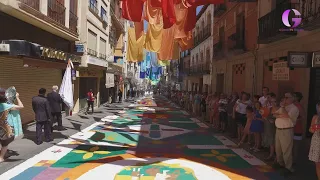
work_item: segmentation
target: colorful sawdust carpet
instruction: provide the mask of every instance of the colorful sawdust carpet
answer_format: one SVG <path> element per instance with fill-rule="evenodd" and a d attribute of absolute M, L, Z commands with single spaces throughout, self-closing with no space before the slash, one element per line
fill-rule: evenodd
<path fill-rule="evenodd" d="M 176 109 L 171 106 L 169 110 L 164 107 L 160 107 L 155 111 L 149 111 L 145 109 L 135 109 L 120 112 L 119 116 L 105 117 L 102 122 L 95 123 L 89 127 L 28 160 L 0 176 L 1 180 L 11 179 L 16 180 L 71 180 L 75 179 L 86 180 L 90 179 L 133 180 L 137 179 L 144 180 L 200 180 L 217 179 L 221 180 L 234 179 L 282 179 L 270 167 L 243 149 L 230 149 L 234 143 L 223 136 L 213 136 L 207 125 L 196 119 L 189 116 L 187 112 Z M 168 106 L 168 102 L 164 99 L 156 99 L 161 105 Z"/>

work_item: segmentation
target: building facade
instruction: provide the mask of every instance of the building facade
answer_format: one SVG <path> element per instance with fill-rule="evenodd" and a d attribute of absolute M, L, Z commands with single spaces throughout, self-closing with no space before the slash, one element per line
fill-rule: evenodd
<path fill-rule="evenodd" d="M 79 90 L 78 97 L 74 111 L 76 112 L 85 109 L 87 105 L 86 101 L 87 97 L 87 93 L 91 88 L 97 97 L 95 102 L 95 106 L 99 106 L 101 104 L 109 101 L 111 96 L 114 102 L 115 101 L 120 80 L 120 76 L 122 73 L 122 65 L 117 65 L 122 62 L 122 55 L 117 54 L 117 44 L 119 40 L 122 44 L 122 32 L 124 31 L 122 21 L 120 15 L 121 8 L 118 0 L 112 0 L 110 1 L 102 0 L 79 1 L 80 11 L 80 18 L 79 16 L 80 28 L 79 35 L 80 39 L 77 43 L 83 47 L 84 51 L 83 51 L 81 67 L 78 68 L 78 76 L 76 86 Z"/>
<path fill-rule="evenodd" d="M 81 63 L 81 57 L 74 54 L 75 42 L 79 40 L 77 28 L 78 26 L 78 0 L 35 0 L 0 0 L 0 21 L 3 25 L 0 31 L 0 87 L 5 88 L 15 86 L 20 95 L 25 108 L 21 110 L 21 117 L 23 125 L 34 121 L 34 117 L 31 102 L 33 96 L 37 96 L 39 88 L 45 88 L 50 92 L 52 86 L 61 84 L 63 73 L 70 59 L 76 67 Z"/>
<path fill-rule="evenodd" d="M 196 27 L 193 31 L 194 45 L 193 49 L 191 49 L 190 62 L 189 64 L 190 66 L 187 73 L 188 75 L 184 81 L 185 86 L 188 91 L 204 92 L 211 92 L 211 80 L 210 76 L 211 72 L 211 66 L 212 68 L 211 61 L 213 52 L 212 47 L 212 29 L 214 10 L 214 5 L 205 5 L 201 10 L 197 16 L 197 20 Z"/>
<path fill-rule="evenodd" d="M 222 92 L 226 93 L 246 91 L 251 93 L 253 90 L 253 78 L 254 74 L 253 70 L 255 61 L 257 41 L 257 17 L 258 13 L 257 2 L 233 2 L 225 1 L 225 3 L 214 6 L 213 42 L 213 57 L 212 80 L 212 84 L 213 92 Z"/>
<path fill-rule="evenodd" d="M 284 0 L 282 1 L 259 1 L 259 41 L 256 71 L 258 72 L 256 78 L 256 88 L 259 93 L 263 86 L 269 87 L 271 91 L 276 93 L 279 97 L 283 97 L 284 93 L 290 91 L 297 92 L 301 92 L 303 95 L 302 103 L 307 113 L 307 120 L 305 123 L 305 135 L 308 131 L 309 125 L 314 114 L 316 114 L 316 104 L 319 100 L 320 95 L 319 82 L 320 73 L 319 64 L 317 60 L 319 56 L 317 55 L 320 50 L 320 22 L 318 16 L 320 5 L 319 1 L 306 0 L 295 3 L 292 1 Z M 301 24 L 297 27 L 298 31 L 296 30 L 284 32 L 282 29 L 291 29 L 284 25 L 281 18 L 283 12 L 288 9 L 297 9 L 301 14 L 302 20 Z M 289 65 L 282 68 L 284 77 L 278 79 L 279 73 L 275 71 L 276 65 L 282 63 Z"/>

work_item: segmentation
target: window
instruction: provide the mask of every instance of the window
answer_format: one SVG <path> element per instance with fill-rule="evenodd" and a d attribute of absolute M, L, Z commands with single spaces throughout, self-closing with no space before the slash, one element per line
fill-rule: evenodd
<path fill-rule="evenodd" d="M 103 21 L 108 22 L 107 15 L 107 14 L 106 10 L 102 7 L 101 8 L 101 15 L 100 15 Z"/>
<path fill-rule="evenodd" d="M 99 11 L 97 7 L 97 0 L 89 0 L 89 6 L 90 10 L 97 14 L 99 14 Z"/>
<path fill-rule="evenodd" d="M 106 47 L 107 49 L 106 44 L 106 40 L 105 40 L 102 38 L 100 38 L 100 47 L 99 45 L 100 58 L 105 59 L 106 59 L 105 55 L 106 57 Z"/>
<path fill-rule="evenodd" d="M 89 7 L 93 9 L 97 7 L 97 0 L 89 0 Z"/>
<path fill-rule="evenodd" d="M 90 30 L 88 30 L 88 52 L 90 55 L 97 56 L 97 34 L 96 34 Z"/>

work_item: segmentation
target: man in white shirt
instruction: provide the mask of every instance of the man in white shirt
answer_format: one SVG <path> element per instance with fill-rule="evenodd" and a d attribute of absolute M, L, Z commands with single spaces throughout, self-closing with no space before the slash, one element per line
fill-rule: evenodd
<path fill-rule="evenodd" d="M 281 103 L 281 107 L 275 114 L 276 119 L 275 124 L 276 127 L 275 146 L 276 153 L 278 164 L 279 165 L 286 168 L 287 170 L 286 174 L 287 173 L 293 172 L 292 164 L 293 158 L 292 160 L 293 138 L 293 129 L 295 125 L 297 119 L 299 115 L 299 110 L 294 104 L 295 98 L 295 94 L 293 93 L 286 93 L 285 95 L 285 99 Z"/>
<path fill-rule="evenodd" d="M 269 88 L 267 87 L 263 87 L 262 92 L 263 95 L 259 98 L 259 102 L 261 103 L 262 107 L 266 107 L 268 103 L 268 98 Z"/>

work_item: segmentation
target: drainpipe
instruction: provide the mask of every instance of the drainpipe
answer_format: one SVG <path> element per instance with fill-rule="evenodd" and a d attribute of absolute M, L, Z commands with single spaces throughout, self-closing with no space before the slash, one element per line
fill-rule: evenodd
<path fill-rule="evenodd" d="M 252 51 L 254 58 L 254 63 L 253 61 L 254 69 L 253 77 L 252 90 L 252 95 L 254 95 L 256 93 L 257 89 L 257 67 L 258 55 L 258 51 L 260 47 L 260 43 L 259 45 L 258 40 L 257 38 L 257 43 L 253 52 Z M 258 1 L 258 20 L 260 17 L 260 13 L 261 1 Z M 259 37 L 259 20 L 257 24 L 258 35 Z"/>

